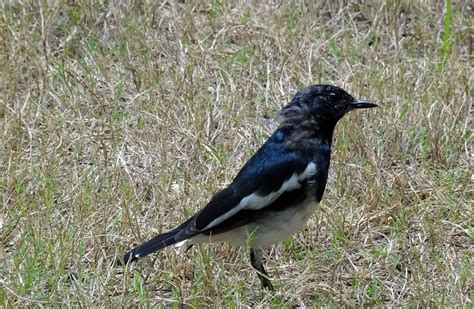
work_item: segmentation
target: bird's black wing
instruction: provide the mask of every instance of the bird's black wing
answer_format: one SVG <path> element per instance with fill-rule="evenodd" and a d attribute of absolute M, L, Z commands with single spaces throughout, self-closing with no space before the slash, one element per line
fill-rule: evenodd
<path fill-rule="evenodd" d="M 233 218 L 249 217 L 252 212 L 262 210 L 269 206 L 273 207 L 276 200 L 302 189 L 302 184 L 316 175 L 316 167 L 310 158 L 298 152 L 288 150 L 279 143 L 278 130 L 259 150 L 247 163 L 228 187 L 215 194 L 207 205 L 199 212 L 195 216 L 189 227 L 196 232 L 212 232 L 215 227 L 219 226 L 219 231 L 223 228 L 221 224 L 225 222 L 233 222 Z M 226 226 L 231 229 L 234 223 Z"/>

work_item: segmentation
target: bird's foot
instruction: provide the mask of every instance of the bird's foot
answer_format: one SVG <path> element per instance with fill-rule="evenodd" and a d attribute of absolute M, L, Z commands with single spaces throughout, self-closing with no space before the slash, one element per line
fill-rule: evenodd
<path fill-rule="evenodd" d="M 273 285 L 272 285 L 271 281 L 267 276 L 260 274 L 258 274 L 263 288 L 266 289 L 270 290 L 268 291 L 273 291 L 275 290 Z"/>

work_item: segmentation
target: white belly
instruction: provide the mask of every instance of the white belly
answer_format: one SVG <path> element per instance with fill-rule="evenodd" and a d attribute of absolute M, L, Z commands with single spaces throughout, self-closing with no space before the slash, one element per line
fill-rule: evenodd
<path fill-rule="evenodd" d="M 238 246 L 247 245 L 253 247 L 268 247 L 284 240 L 301 230 L 315 210 L 317 204 L 313 198 L 308 198 L 304 203 L 296 207 L 290 207 L 286 210 L 273 212 L 268 216 L 260 220 L 256 223 L 243 226 L 231 231 L 215 235 L 208 236 L 204 235 L 198 235 L 188 240 L 187 244 L 193 244 L 205 242 L 228 242 Z"/>

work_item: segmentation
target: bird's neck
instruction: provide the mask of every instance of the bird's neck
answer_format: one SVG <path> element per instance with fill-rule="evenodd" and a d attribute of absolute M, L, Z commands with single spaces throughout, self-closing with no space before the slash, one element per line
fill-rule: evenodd
<path fill-rule="evenodd" d="M 308 139 L 317 139 L 329 146 L 331 146 L 334 129 L 337 121 L 325 118 L 320 115 L 316 115 L 306 108 L 298 105 L 294 106 L 290 104 L 289 106 L 283 109 L 279 114 L 282 118 L 282 121 L 278 129 L 284 130 L 288 134 L 292 134 L 295 138 Z"/>
<path fill-rule="evenodd" d="M 287 148 L 314 151 L 315 149 L 326 148 L 330 151 L 333 133 L 335 125 L 303 121 L 298 123 L 282 123 L 279 128 L 285 135 L 284 143 Z"/>

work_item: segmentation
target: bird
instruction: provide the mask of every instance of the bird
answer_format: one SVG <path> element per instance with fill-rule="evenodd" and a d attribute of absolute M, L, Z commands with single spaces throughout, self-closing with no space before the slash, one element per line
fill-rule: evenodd
<path fill-rule="evenodd" d="M 227 187 L 215 193 L 206 205 L 183 223 L 171 230 L 156 236 L 126 252 L 123 256 L 123 263 L 127 264 L 171 245 L 186 245 L 188 249 L 196 244 L 208 242 L 215 243 L 225 242 L 249 248 L 251 266 L 255 269 L 264 289 L 275 290 L 264 266 L 263 250 L 288 238 L 302 229 L 316 209 L 322 198 L 327 183 L 333 135 L 337 122 L 350 110 L 378 107 L 370 101 L 355 98 L 340 87 L 332 85 L 315 84 L 307 87 L 297 92 L 289 103 L 279 111 L 280 123 L 276 130 L 246 163 Z"/>

